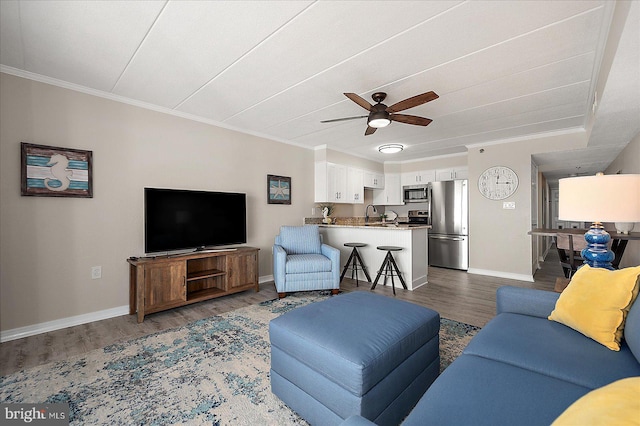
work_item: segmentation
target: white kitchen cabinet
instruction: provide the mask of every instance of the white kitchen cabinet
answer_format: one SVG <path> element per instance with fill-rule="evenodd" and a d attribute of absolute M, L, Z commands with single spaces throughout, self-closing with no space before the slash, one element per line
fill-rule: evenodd
<path fill-rule="evenodd" d="M 364 171 L 361 169 L 340 164 L 332 163 L 322 161 L 315 164 L 315 194 L 314 201 L 318 203 L 320 202 L 364 204 Z"/>
<path fill-rule="evenodd" d="M 316 162 L 315 167 L 315 202 L 328 202 L 345 203 L 349 202 L 347 199 L 347 166 L 325 162 Z"/>
<path fill-rule="evenodd" d="M 347 197 L 347 167 L 343 165 L 328 163 L 328 191 L 329 201 L 338 202 L 348 202 Z"/>
<path fill-rule="evenodd" d="M 373 205 L 404 205 L 403 201 L 401 179 L 401 174 L 397 173 L 385 174 L 385 184 L 384 189 L 376 190 L 373 191 Z"/>
<path fill-rule="evenodd" d="M 436 172 L 435 180 L 439 181 L 443 181 L 461 179 L 468 179 L 468 167 L 453 167 L 455 168 L 438 169 Z"/>
<path fill-rule="evenodd" d="M 384 180 L 384 175 L 385 174 L 366 170 L 364 172 L 364 188 L 380 189 L 384 188 L 385 181 Z"/>
<path fill-rule="evenodd" d="M 401 178 L 401 185 L 404 186 L 426 184 L 436 180 L 436 170 L 423 170 L 425 171 L 409 172 L 402 173 Z"/>
<path fill-rule="evenodd" d="M 356 204 L 364 204 L 364 171 L 361 169 L 351 167 L 347 167 L 347 187 L 346 202 Z"/>

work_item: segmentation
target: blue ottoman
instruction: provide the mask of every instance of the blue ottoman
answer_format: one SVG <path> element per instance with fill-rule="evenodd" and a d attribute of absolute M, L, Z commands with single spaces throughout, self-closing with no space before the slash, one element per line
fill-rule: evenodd
<path fill-rule="evenodd" d="M 409 412 L 438 375 L 440 363 L 439 352 L 439 334 L 440 318 L 437 312 L 414 304 L 364 291 L 359 291 L 337 296 L 293 310 L 271 321 L 269 327 L 271 346 L 271 387 L 274 394 L 312 425 L 336 425 L 352 415 L 358 414 L 380 425 L 397 425 Z"/>

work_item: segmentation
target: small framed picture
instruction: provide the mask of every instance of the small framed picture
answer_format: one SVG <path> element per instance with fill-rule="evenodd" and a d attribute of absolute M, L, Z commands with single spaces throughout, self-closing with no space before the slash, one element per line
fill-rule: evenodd
<path fill-rule="evenodd" d="M 291 178 L 282 176 L 271 175 L 267 175 L 267 198 L 268 204 L 291 204 Z"/>
<path fill-rule="evenodd" d="M 22 142 L 21 147 L 21 195 L 26 196 L 74 197 L 93 198 L 92 180 L 92 151 L 73 149 L 31 144 Z"/>

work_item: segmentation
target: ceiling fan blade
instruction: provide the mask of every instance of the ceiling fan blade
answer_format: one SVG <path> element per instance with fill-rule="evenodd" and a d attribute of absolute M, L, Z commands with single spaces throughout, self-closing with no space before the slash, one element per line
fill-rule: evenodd
<path fill-rule="evenodd" d="M 321 123 L 327 123 L 344 121 L 356 119 L 359 119 L 368 117 L 368 115 L 361 115 L 363 116 L 358 116 L 341 118 L 325 120 L 321 121 Z"/>
<path fill-rule="evenodd" d="M 365 136 L 373 134 L 373 133 L 378 129 L 370 126 L 367 126 L 367 128 L 365 132 Z"/>
<path fill-rule="evenodd" d="M 428 126 L 432 121 L 432 119 L 415 116 L 411 115 L 399 114 L 391 114 L 390 117 L 391 120 L 403 123 L 422 126 Z"/>
<path fill-rule="evenodd" d="M 344 93 L 344 95 L 357 104 L 369 111 L 371 110 L 373 106 L 367 101 L 361 97 L 354 93 Z"/>
<path fill-rule="evenodd" d="M 387 112 L 392 113 L 401 111 L 418 106 L 436 99 L 439 97 L 434 91 L 430 91 L 404 100 L 390 106 L 386 110 Z"/>

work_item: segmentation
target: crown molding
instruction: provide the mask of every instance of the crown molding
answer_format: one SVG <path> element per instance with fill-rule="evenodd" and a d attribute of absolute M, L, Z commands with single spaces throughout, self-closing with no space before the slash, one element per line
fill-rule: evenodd
<path fill-rule="evenodd" d="M 312 149 L 311 147 L 288 140 L 276 138 L 262 133 L 239 128 L 214 120 L 187 113 L 141 101 L 136 100 L 100 90 L 90 88 L 72 83 L 4 65 L 0 65 L 0 72 L 38 82 L 82 93 L 117 102 L 153 111 L 174 116 L 185 119 L 257 137 L 306 149 Z"/>

